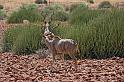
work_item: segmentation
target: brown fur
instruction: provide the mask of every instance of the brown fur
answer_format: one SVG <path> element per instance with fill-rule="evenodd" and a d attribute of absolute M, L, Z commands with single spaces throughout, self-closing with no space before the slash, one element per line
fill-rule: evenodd
<path fill-rule="evenodd" d="M 77 71 L 77 58 L 74 56 L 79 52 L 78 45 L 74 40 L 72 40 L 70 39 L 66 41 L 66 40 L 67 39 L 61 39 L 60 37 L 56 36 L 55 35 L 51 41 L 48 36 L 46 36 L 45 41 L 46 44 L 51 51 L 53 56 L 53 60 L 55 60 L 55 56 L 58 55 L 60 55 L 62 60 L 64 61 L 64 54 L 67 54 L 74 60 L 75 64 L 74 64 Z M 61 41 L 64 40 L 65 40 L 65 41 Z M 72 42 L 69 41 L 71 40 Z"/>
<path fill-rule="evenodd" d="M 74 63 L 75 66 L 76 71 L 77 69 L 77 57 L 76 59 L 75 54 L 77 54 L 78 50 L 79 52 L 78 45 L 74 40 L 70 39 L 61 39 L 60 37 L 56 36 L 51 32 L 50 32 L 48 27 L 45 22 L 45 30 L 43 36 L 45 38 L 43 38 L 45 42 L 47 47 L 48 47 L 52 54 L 53 58 L 54 62 L 55 61 L 55 57 L 56 55 L 60 55 L 62 60 L 64 61 L 64 54 L 67 54 L 74 60 L 75 64 Z"/>

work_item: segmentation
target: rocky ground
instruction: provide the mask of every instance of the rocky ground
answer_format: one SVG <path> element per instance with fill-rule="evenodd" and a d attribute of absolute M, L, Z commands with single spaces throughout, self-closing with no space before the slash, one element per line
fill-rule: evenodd
<path fill-rule="evenodd" d="M 78 71 L 76 72 L 73 65 L 73 61 L 69 60 L 66 60 L 65 66 L 64 68 L 64 63 L 60 60 L 59 60 L 53 64 L 52 63 L 52 59 L 48 57 L 49 58 L 42 59 L 37 55 L 36 54 L 32 55 L 24 56 L 13 55 L 12 53 L 1 53 L 0 56 L 0 82 L 124 82 L 124 58 L 113 57 L 113 58 L 101 60 L 91 59 L 93 60 L 89 59 L 78 60 Z"/>

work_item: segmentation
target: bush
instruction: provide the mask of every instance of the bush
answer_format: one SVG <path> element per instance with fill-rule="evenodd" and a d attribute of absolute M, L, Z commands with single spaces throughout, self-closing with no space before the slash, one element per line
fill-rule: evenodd
<path fill-rule="evenodd" d="M 72 4 L 70 7 L 70 12 L 71 12 L 79 6 L 79 4 Z"/>
<path fill-rule="evenodd" d="M 49 19 L 61 21 L 64 21 L 68 19 L 68 15 L 65 10 L 63 6 L 58 4 L 55 4 L 44 8 L 41 13 L 43 16 L 44 18 L 45 16 L 46 20 L 48 19 L 49 21 Z M 59 16 L 59 14 L 60 14 L 60 15 Z"/>
<path fill-rule="evenodd" d="M 35 3 L 38 4 L 47 4 L 47 0 L 36 0 Z"/>
<path fill-rule="evenodd" d="M 0 5 L 0 9 L 3 9 L 4 8 L 3 5 Z"/>
<path fill-rule="evenodd" d="M 14 28 L 16 27 L 12 27 L 8 29 L 4 32 L 4 42 L 3 51 L 8 52 L 8 51 L 12 51 L 12 48 L 15 41 L 19 33 L 20 31 L 21 33 L 22 28 L 18 27 Z"/>
<path fill-rule="evenodd" d="M 59 11 L 55 13 L 52 19 L 54 20 L 63 21 L 67 21 L 69 18 L 68 13 L 61 11 Z"/>
<path fill-rule="evenodd" d="M 15 28 L 11 28 L 9 29 L 5 32 L 4 43 L 4 51 L 12 51 L 16 53 L 17 54 L 29 54 L 35 52 L 35 50 L 39 49 L 41 46 L 41 35 L 40 37 L 41 30 L 38 26 L 34 25 L 30 25 L 23 28 L 22 26 L 20 26 Z"/>
<path fill-rule="evenodd" d="M 86 38 L 88 39 L 89 36 L 89 40 L 86 40 L 85 41 L 87 45 L 83 45 L 86 50 L 86 52 L 84 54 L 88 53 L 87 52 L 88 50 L 89 55 L 86 55 L 91 57 L 94 58 L 106 58 L 114 56 L 124 57 L 124 49 L 123 51 L 124 47 L 123 44 L 124 38 L 123 33 L 124 35 L 124 32 L 120 31 L 123 29 L 124 31 L 124 28 L 122 27 L 124 19 L 123 14 L 124 16 L 124 10 L 112 10 L 112 12 L 107 13 L 101 17 L 99 18 L 94 22 L 90 23 L 87 27 L 91 30 L 89 35 L 86 32 L 87 37 Z M 90 46 L 87 46 L 88 45 Z"/>
<path fill-rule="evenodd" d="M 64 7 L 61 5 L 57 4 L 53 4 L 53 5 L 48 6 L 44 8 L 41 12 L 43 16 L 47 16 L 45 15 L 50 16 L 52 14 L 54 13 L 52 12 L 60 11 L 64 11 Z"/>
<path fill-rule="evenodd" d="M 0 10 L 0 20 L 3 20 L 6 16 L 3 10 Z"/>
<path fill-rule="evenodd" d="M 71 13 L 74 9 L 74 11 L 77 9 L 83 9 L 89 7 L 84 3 L 80 4 L 72 4 L 70 7 L 70 11 Z"/>
<path fill-rule="evenodd" d="M 90 10 L 86 8 L 80 7 L 76 8 L 70 15 L 70 23 L 74 25 L 81 25 L 89 23 L 89 21 L 90 21 L 99 16 L 102 14 L 104 14 L 105 11 L 97 10 Z M 78 13 L 77 14 L 77 12 L 78 12 Z"/>
<path fill-rule="evenodd" d="M 98 8 L 101 8 L 99 9 L 104 8 L 111 8 L 112 6 L 110 2 L 108 1 L 105 1 L 101 2 L 98 6 Z"/>
<path fill-rule="evenodd" d="M 79 43 L 79 45 L 81 52 L 82 57 L 91 58 L 95 58 L 99 59 L 103 58 L 107 58 L 115 56 L 124 57 L 124 43 L 124 31 L 123 33 L 124 27 L 123 29 L 124 23 L 123 24 L 124 18 L 124 10 L 118 10 L 114 9 L 116 10 L 110 10 L 112 11 L 106 10 L 107 11 L 99 16 L 98 16 L 94 19 L 89 21 L 89 23 L 88 24 L 84 24 L 79 26 L 68 26 L 61 28 L 56 28 L 55 30 L 57 34 L 64 38 L 71 38 L 75 40 Z M 94 12 L 98 13 L 96 11 L 96 10 Z M 82 17 L 85 15 L 83 14 L 81 15 L 83 15 Z M 95 15 L 90 15 L 93 16 Z"/>
<path fill-rule="evenodd" d="M 8 19 L 8 23 L 22 23 L 24 19 L 25 20 L 29 20 L 31 22 L 41 22 L 43 18 L 42 18 L 41 14 L 37 11 L 37 6 L 35 5 L 22 5 L 24 6 L 20 7 L 20 9 L 12 13 Z"/>

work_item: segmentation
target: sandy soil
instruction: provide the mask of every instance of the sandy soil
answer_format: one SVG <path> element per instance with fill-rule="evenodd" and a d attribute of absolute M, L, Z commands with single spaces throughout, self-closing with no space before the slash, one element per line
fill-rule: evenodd
<path fill-rule="evenodd" d="M 23 4 L 29 4 L 34 3 L 35 0 L 0 0 L 0 4 L 4 5 L 4 7 L 8 15 L 13 11 L 15 10 Z M 79 2 L 79 3 L 83 1 L 87 1 L 85 0 L 48 0 L 52 2 L 57 2 L 58 4 L 58 2 L 66 4 L 71 4 L 75 2 L 75 3 Z M 112 4 L 119 1 L 121 2 L 122 1 L 124 1 L 124 0 L 107 0 L 110 1 Z M 104 0 L 95 0 L 96 3 L 98 3 L 102 1 L 106 1 Z"/>
<path fill-rule="evenodd" d="M 34 3 L 35 0 L 0 0 L 0 4 L 4 5 L 6 8 L 14 8 L 20 6 L 22 4 L 27 4 Z M 87 0 L 48 0 L 51 2 L 80 2 L 85 1 Z M 97 3 L 103 1 L 110 1 L 112 3 L 124 1 L 124 0 L 93 0 Z"/>
<path fill-rule="evenodd" d="M 59 60 L 51 66 L 52 59 L 48 58 L 44 59 L 40 59 L 38 55 L 22 56 L 14 55 L 10 53 L 3 53 L 1 54 L 0 55 L 0 82 L 124 82 L 124 58 L 120 58 L 116 57 L 110 59 L 100 60 L 89 60 L 91 59 L 78 60 L 78 72 L 75 72 L 74 65 L 73 67 L 73 63 L 71 60 L 67 60 L 65 64 L 67 66 L 65 67 L 64 68 L 64 63 L 60 60 Z"/>

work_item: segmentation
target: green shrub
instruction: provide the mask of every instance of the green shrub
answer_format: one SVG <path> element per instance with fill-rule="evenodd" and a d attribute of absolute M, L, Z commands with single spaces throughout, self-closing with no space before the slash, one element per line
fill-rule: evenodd
<path fill-rule="evenodd" d="M 4 42 L 3 51 L 8 52 L 8 51 L 12 51 L 12 48 L 15 41 L 19 33 L 19 31 L 20 33 L 22 28 L 18 27 L 14 28 L 16 27 L 12 27 L 8 29 L 4 32 Z"/>
<path fill-rule="evenodd" d="M 53 4 L 48 7 L 52 8 L 52 10 L 57 11 L 65 11 L 64 6 L 60 4 Z"/>
<path fill-rule="evenodd" d="M 3 10 L 0 10 L 0 20 L 3 20 L 6 16 Z"/>
<path fill-rule="evenodd" d="M 52 19 L 54 20 L 63 21 L 67 21 L 69 18 L 68 13 L 61 11 L 59 11 L 55 13 Z"/>
<path fill-rule="evenodd" d="M 70 12 L 71 12 L 79 6 L 79 4 L 72 4 L 70 7 Z"/>
<path fill-rule="evenodd" d="M 76 10 L 77 9 L 84 9 L 88 7 L 85 3 L 80 3 L 82 4 L 72 4 L 70 7 L 70 12 L 72 12 Z"/>
<path fill-rule="evenodd" d="M 3 9 L 4 8 L 3 5 L 0 5 L 0 9 Z"/>
<path fill-rule="evenodd" d="M 28 26 L 20 26 L 15 28 L 11 28 L 9 29 L 5 32 L 4 43 L 4 52 L 5 50 L 8 51 L 12 51 L 16 53 L 17 54 L 29 54 L 35 52 L 35 50 L 39 49 L 41 46 L 41 35 L 40 37 L 41 30 L 38 26 L 34 25 L 30 25 Z"/>
<path fill-rule="evenodd" d="M 37 11 L 37 6 L 32 4 L 30 5 L 24 5 L 20 7 L 21 8 L 11 14 L 9 18 L 8 19 L 8 23 L 22 23 L 24 19 L 25 20 L 29 20 L 31 22 L 41 22 L 43 18 L 42 18 L 41 14 Z"/>
<path fill-rule="evenodd" d="M 124 10 L 112 10 L 112 12 L 107 13 L 102 17 L 98 18 L 95 22 L 90 23 L 87 27 L 89 27 L 90 30 L 91 28 L 91 34 L 89 40 L 85 41 L 87 45 L 89 45 L 89 42 L 87 41 L 90 41 L 91 45 L 86 49 L 89 49 L 85 51 L 90 51 L 87 53 L 91 53 L 88 55 L 87 56 L 98 58 L 106 58 L 114 56 L 117 56 L 124 57 L 123 52 L 124 54 L 124 45 L 123 47 L 124 38 L 123 36 L 124 32 L 121 31 L 124 30 L 123 25 L 124 25 L 122 21 L 124 21 L 124 16 L 123 18 L 124 12 Z M 87 46 L 83 45 L 85 50 Z M 86 35 L 89 37 L 89 34 Z"/>
<path fill-rule="evenodd" d="M 64 21 L 68 19 L 68 15 L 65 11 L 64 7 L 63 6 L 58 4 L 53 4 L 55 5 L 51 5 L 49 6 L 44 8 L 41 13 L 43 16 L 44 18 L 45 16 L 46 20 L 52 19 L 53 20 Z"/>
<path fill-rule="evenodd" d="M 89 23 L 90 20 L 92 20 L 102 14 L 104 14 L 105 11 L 99 10 L 90 10 L 86 8 L 78 7 L 80 8 L 76 8 L 70 15 L 70 23 L 74 25 L 81 25 Z M 77 14 L 77 12 L 78 12 L 78 13 Z"/>
<path fill-rule="evenodd" d="M 99 9 L 104 8 L 111 8 L 112 6 L 110 2 L 108 1 L 105 1 L 101 2 L 98 6 L 98 8 L 101 8 Z"/>
<path fill-rule="evenodd" d="M 32 27 L 29 27 L 23 30 L 18 36 L 18 37 L 14 43 L 12 50 L 16 53 L 19 54 L 28 54 L 32 53 L 40 47 L 41 36 L 40 35 L 40 28 L 34 26 L 30 26 Z"/>
<path fill-rule="evenodd" d="M 102 15 L 96 17 L 95 19 L 91 20 L 90 20 L 88 24 L 86 24 L 79 26 L 78 25 L 72 26 L 67 26 L 62 28 L 56 28 L 55 30 L 57 34 L 64 38 L 71 38 L 75 40 L 79 43 L 79 45 L 81 52 L 82 57 L 91 58 L 95 58 L 99 59 L 103 58 L 107 58 L 115 56 L 124 57 L 124 35 L 124 27 L 123 29 L 124 23 L 123 24 L 124 18 L 124 10 L 118 10 L 114 9 L 116 10 L 110 10 L 112 11 L 107 10 L 104 14 L 100 14 Z M 96 11 L 97 10 L 93 11 L 96 12 Z M 82 15 L 84 16 L 83 13 Z M 93 16 L 92 14 L 91 16 Z"/>
<path fill-rule="evenodd" d="M 35 3 L 38 4 L 47 4 L 47 0 L 36 0 Z"/>
<path fill-rule="evenodd" d="M 55 4 L 48 6 L 44 8 L 41 12 L 43 16 L 47 16 L 45 15 L 50 16 L 52 14 L 54 13 L 52 12 L 60 11 L 64 11 L 64 7 L 62 5 L 58 4 Z"/>

